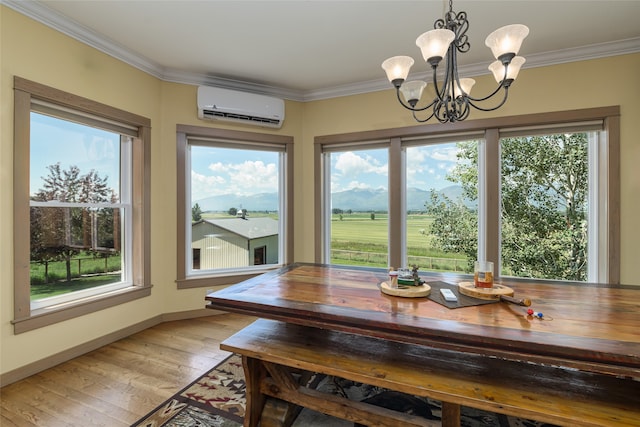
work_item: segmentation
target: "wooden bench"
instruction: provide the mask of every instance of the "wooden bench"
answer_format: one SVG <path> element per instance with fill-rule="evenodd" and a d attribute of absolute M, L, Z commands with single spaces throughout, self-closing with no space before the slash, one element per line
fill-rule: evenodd
<path fill-rule="evenodd" d="M 260 319 L 223 342 L 220 348 L 242 355 L 247 387 L 247 404 L 244 427 L 288 425 L 296 413 L 275 415 L 276 407 L 268 403 L 268 396 L 296 405 L 369 426 L 431 426 L 440 424 L 426 419 L 323 393 L 303 385 L 296 379 L 299 372 L 321 373 L 417 396 L 434 398 L 443 402 L 442 425 L 447 427 L 460 425 L 460 405 L 561 425 L 580 426 L 640 426 L 640 381 L 558 367 L 540 365 L 403 343 L 370 337 L 303 326 L 271 320 Z"/>

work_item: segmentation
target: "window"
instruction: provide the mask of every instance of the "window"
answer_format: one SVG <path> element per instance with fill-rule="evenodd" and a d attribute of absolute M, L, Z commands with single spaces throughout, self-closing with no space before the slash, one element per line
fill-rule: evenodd
<path fill-rule="evenodd" d="M 406 156 L 406 206 L 405 227 L 406 265 L 417 265 L 426 270 L 435 270 L 445 272 L 464 272 L 469 270 L 469 258 L 475 259 L 478 248 L 478 213 L 477 190 L 478 173 L 477 162 L 473 162 L 462 154 L 467 153 L 477 156 L 479 145 L 477 140 L 460 141 L 456 142 L 452 137 L 450 141 L 432 141 L 427 140 L 409 141 L 403 145 Z M 462 178 L 458 181 L 453 180 L 453 176 Z"/>
<path fill-rule="evenodd" d="M 149 295 L 148 235 L 145 231 L 148 223 L 148 178 L 149 120 L 99 103 L 16 77 L 15 82 L 14 243 L 15 265 L 15 332 L 19 333 Z"/>
<path fill-rule="evenodd" d="M 543 132 L 532 134 L 530 129 L 522 135 L 500 138 L 500 157 L 501 173 L 500 177 L 501 261 L 501 275 L 508 276 L 580 281 L 598 281 L 597 217 L 605 212 L 597 210 L 599 197 L 596 190 L 606 185 L 606 177 L 597 173 L 600 131 L 591 131 L 586 124 L 581 126 L 581 131 L 554 129 L 552 133 Z"/>
<path fill-rule="evenodd" d="M 619 283 L 618 245 L 619 185 L 619 107 L 520 116 L 460 123 L 455 126 L 432 125 L 316 137 L 316 169 L 323 177 L 316 185 L 316 197 L 321 208 L 317 221 L 316 262 L 340 262 L 329 256 L 333 243 L 331 213 L 334 175 L 330 166 L 331 154 L 373 144 L 388 151 L 388 236 L 388 263 L 376 263 L 380 267 L 400 267 L 415 264 L 423 271 L 471 273 L 474 259 L 494 260 L 499 275 L 547 280 L 579 281 Z M 369 236 L 373 229 L 360 230 L 360 235 Z"/>
<path fill-rule="evenodd" d="M 178 208 L 178 286 L 184 288 L 234 283 L 288 263 L 292 253 L 291 195 L 292 191 L 292 137 L 233 131 L 200 127 L 178 126 L 177 138 L 179 203 Z"/>
<path fill-rule="evenodd" d="M 365 149 L 357 147 L 341 147 L 340 151 L 326 150 L 326 164 L 330 166 L 329 192 L 331 199 L 329 218 L 330 232 L 330 263 L 349 265 L 386 266 L 388 262 L 388 148 L 373 148 Z"/>

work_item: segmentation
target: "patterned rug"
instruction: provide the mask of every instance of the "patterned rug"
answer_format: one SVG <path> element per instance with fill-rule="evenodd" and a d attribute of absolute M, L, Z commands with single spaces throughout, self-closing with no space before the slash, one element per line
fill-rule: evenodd
<path fill-rule="evenodd" d="M 233 354 L 138 421 L 131 427 L 242 427 L 245 405 L 245 389 L 244 374 L 240 356 Z M 413 414 L 434 420 L 440 420 L 441 405 L 438 401 L 411 396 L 333 377 L 327 377 L 317 386 L 319 390 L 382 406 L 390 404 L 418 408 Z M 547 424 L 474 409 L 466 407 L 461 407 L 461 427 L 556 427 Z M 304 409 L 293 424 L 294 427 L 354 427 L 353 423 L 309 410 Z"/>

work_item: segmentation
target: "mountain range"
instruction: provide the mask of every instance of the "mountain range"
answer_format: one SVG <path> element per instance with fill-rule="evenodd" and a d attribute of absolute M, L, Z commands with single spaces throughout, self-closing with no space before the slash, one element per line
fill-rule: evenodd
<path fill-rule="evenodd" d="M 250 212 L 265 211 L 278 211 L 277 193 L 262 193 L 249 196 L 241 196 L 233 194 L 218 195 L 196 200 L 202 211 L 225 212 L 231 208 L 246 209 Z M 345 211 L 349 210 L 363 212 L 388 210 L 388 191 L 379 189 L 353 189 L 340 192 L 332 193 L 332 207 Z M 410 187 L 407 191 L 408 211 L 423 211 L 425 203 L 430 197 L 430 191 Z M 462 196 L 462 186 L 452 185 L 437 191 L 452 200 L 456 200 Z"/>

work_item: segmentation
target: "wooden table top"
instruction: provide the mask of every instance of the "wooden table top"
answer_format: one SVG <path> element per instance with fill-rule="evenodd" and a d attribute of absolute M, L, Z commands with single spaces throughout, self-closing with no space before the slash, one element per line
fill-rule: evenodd
<path fill-rule="evenodd" d="M 627 286 L 528 282 L 499 282 L 514 289 L 516 297 L 531 298 L 531 308 L 544 314 L 543 320 L 526 315 L 527 308 L 504 302 L 450 309 L 427 298 L 405 298 L 383 294 L 377 286 L 388 278 L 386 270 L 311 264 L 294 264 L 278 270 L 255 277 L 206 296 L 207 307 L 303 325 L 347 332 L 514 360 L 553 365 L 632 378 L 640 377 L 640 288 Z M 440 280 L 455 284 L 454 276 L 434 276 L 420 274 L 426 282 Z"/>

